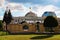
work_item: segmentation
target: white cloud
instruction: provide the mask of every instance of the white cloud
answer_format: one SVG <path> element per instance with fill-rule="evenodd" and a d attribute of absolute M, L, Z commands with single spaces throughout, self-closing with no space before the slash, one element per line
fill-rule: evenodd
<path fill-rule="evenodd" d="M 60 13 L 60 12 L 57 12 L 60 10 L 58 7 L 57 7 L 53 5 L 44 5 L 46 6 L 38 5 L 33 5 L 32 7 L 32 11 L 36 13 L 38 16 L 42 16 L 42 14 L 46 11 L 51 11 L 56 12 L 57 16 L 60 17 L 59 13 Z M 11 10 L 13 12 L 19 12 L 17 11 L 22 12 L 25 14 L 30 11 L 29 8 L 25 7 L 24 4 L 20 3 L 9 3 L 5 6 L 8 6 Z M 19 15 L 19 14 L 18 13 L 18 15 Z"/>
<path fill-rule="evenodd" d="M 60 10 L 59 10 L 55 11 L 55 12 L 58 18 L 59 17 L 60 19 Z"/>
<path fill-rule="evenodd" d="M 56 13 L 58 17 L 60 17 L 59 12 L 60 14 L 60 8 L 57 7 L 53 5 L 44 5 L 46 6 L 38 5 L 33 5 L 32 7 L 32 11 L 36 13 L 38 16 L 42 16 L 42 14 L 46 11 L 52 11 Z M 7 5 L 11 10 L 13 12 L 19 12 L 17 11 L 22 12 L 25 14 L 30 11 L 29 8 L 25 7 L 24 4 L 20 3 L 8 3 Z M 18 15 L 19 15 L 19 14 L 18 13 Z"/>
<path fill-rule="evenodd" d="M 38 16 L 42 16 L 42 14 L 46 11 L 55 11 L 55 7 L 51 5 L 41 6 L 38 5 L 33 7 L 36 7 L 34 8 L 37 13 Z"/>
<path fill-rule="evenodd" d="M 24 6 L 22 4 L 16 3 L 8 3 L 8 5 L 7 5 L 10 9 L 15 10 L 15 9 L 20 10 L 24 10 Z"/>
<path fill-rule="evenodd" d="M 34 11 L 36 12 L 38 16 L 42 16 L 42 14 L 46 11 L 51 11 L 55 12 L 58 17 L 60 17 L 59 12 L 60 14 L 60 8 L 57 7 L 53 5 L 48 5 L 44 6 L 38 5 L 34 5 L 36 6 L 32 6 L 34 7 Z"/>
<path fill-rule="evenodd" d="M 3 6 L 4 6 L 5 0 L 0 0 L 0 7 Z"/>
<path fill-rule="evenodd" d="M 38 5 L 30 5 L 32 6 L 32 10 L 31 11 L 35 12 L 38 16 L 42 16 L 42 14 L 46 11 L 53 11 L 58 15 L 56 16 L 60 17 L 60 8 L 57 7 L 53 5 L 44 5 L 46 6 Z M 1 4 L 0 2 L 0 6 L 4 8 L 5 9 L 8 5 L 9 9 L 11 9 L 12 14 L 14 12 L 20 12 L 25 14 L 30 11 L 29 8 L 25 7 L 24 4 L 20 3 L 13 3 L 7 2 L 9 3 L 5 5 L 3 4 L 7 1 L 3 0 L 0 0 Z M 2 19 L 2 15 L 0 18 L 1 19 Z M 57 1 L 59 0 L 55 0 L 53 1 Z M 17 14 L 20 15 L 20 14 L 21 13 Z M 17 16 L 16 14 L 15 16 Z"/>
<path fill-rule="evenodd" d="M 16 11 L 25 12 L 29 9 L 27 8 L 21 3 L 9 3 L 5 6 L 9 6 L 8 7 L 12 12 Z M 26 9 L 27 9 L 27 10 L 26 11 Z"/>
<path fill-rule="evenodd" d="M 60 0 L 51 0 L 56 3 L 60 1 Z"/>
<path fill-rule="evenodd" d="M 6 9 L 7 5 L 8 7 L 8 8 L 12 10 L 12 12 L 16 10 L 18 11 L 22 11 L 21 12 L 26 10 L 23 10 L 27 8 L 21 3 L 11 3 L 6 0 L 0 0 L 0 8 Z"/>
<path fill-rule="evenodd" d="M 0 16 L 0 20 L 3 20 L 3 16 Z"/>

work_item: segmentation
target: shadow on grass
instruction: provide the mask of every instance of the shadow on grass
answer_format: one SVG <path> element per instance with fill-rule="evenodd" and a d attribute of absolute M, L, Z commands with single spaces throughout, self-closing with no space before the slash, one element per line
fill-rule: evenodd
<path fill-rule="evenodd" d="M 36 39 L 43 39 L 53 37 L 53 35 L 52 34 L 48 34 L 46 35 L 36 36 L 29 39 L 33 39 L 31 40 Z"/>

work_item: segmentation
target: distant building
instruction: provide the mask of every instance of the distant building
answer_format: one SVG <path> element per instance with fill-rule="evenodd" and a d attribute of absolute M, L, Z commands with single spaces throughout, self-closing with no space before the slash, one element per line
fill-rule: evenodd
<path fill-rule="evenodd" d="M 29 12 L 23 17 L 13 17 L 13 22 L 11 23 L 15 24 L 19 24 L 23 21 L 26 21 L 28 23 L 34 23 L 38 22 L 42 23 L 43 19 L 42 21 L 42 17 L 39 17 L 34 13 L 30 11 L 31 12 Z"/>
<path fill-rule="evenodd" d="M 34 23 L 38 22 L 43 23 L 45 17 L 46 18 L 48 16 L 52 16 L 57 17 L 55 13 L 53 12 L 43 12 L 45 13 L 41 16 L 43 17 L 38 17 L 37 14 L 34 13 L 30 11 L 31 12 L 28 12 L 25 16 L 21 17 L 13 17 L 13 21 L 12 24 L 19 24 L 23 21 L 26 21 L 28 23 Z"/>
<path fill-rule="evenodd" d="M 22 16 L 18 17 L 13 17 L 13 19 L 11 23 L 12 24 L 7 25 L 9 26 L 7 27 L 9 32 L 12 33 L 21 33 L 32 32 L 36 33 L 34 32 L 45 32 L 45 29 L 43 25 L 44 20 L 47 16 L 51 16 L 55 17 L 58 21 L 59 25 L 60 23 L 60 18 L 57 18 L 56 14 L 54 12 L 50 12 L 48 11 L 43 13 L 42 17 L 38 17 L 36 13 L 35 15 L 35 13 L 31 11 L 29 12 L 24 16 L 20 17 Z M 59 32 L 60 30 L 59 29 L 60 27 L 58 25 L 56 29 L 55 27 L 54 30 L 55 32 Z M 4 23 L 3 30 L 6 30 L 6 27 Z M 38 25 L 37 23 L 38 21 Z M 22 23 L 24 24 L 21 24 Z"/>

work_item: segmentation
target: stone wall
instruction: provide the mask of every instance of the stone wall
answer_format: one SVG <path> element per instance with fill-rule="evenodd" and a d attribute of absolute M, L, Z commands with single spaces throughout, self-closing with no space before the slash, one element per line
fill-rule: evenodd
<path fill-rule="evenodd" d="M 37 32 L 36 29 L 36 28 L 35 24 L 10 24 L 7 26 L 7 30 L 11 33 L 16 33 L 29 32 Z M 39 28 L 39 29 L 41 33 L 45 32 L 45 29 L 42 23 L 41 25 L 40 23 Z M 58 27 L 53 28 L 54 32 L 60 32 L 60 26 L 56 26 Z M 26 25 L 30 28 L 26 31 L 24 31 L 23 26 Z M 3 26 L 3 30 L 7 31 L 6 30 L 6 26 Z"/>

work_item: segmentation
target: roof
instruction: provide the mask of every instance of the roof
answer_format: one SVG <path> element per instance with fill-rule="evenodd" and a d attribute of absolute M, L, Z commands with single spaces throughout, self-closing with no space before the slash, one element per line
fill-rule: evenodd
<path fill-rule="evenodd" d="M 43 17 L 52 16 L 56 17 L 56 16 L 55 12 L 54 12 L 46 11 L 48 12 L 43 12 L 45 13 L 41 16 Z"/>
<path fill-rule="evenodd" d="M 38 16 L 34 13 L 30 11 L 31 12 L 29 12 L 24 16 L 27 17 L 36 17 Z"/>

